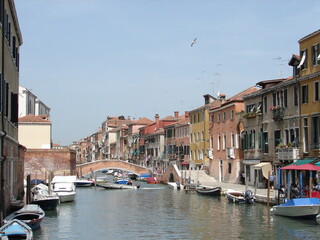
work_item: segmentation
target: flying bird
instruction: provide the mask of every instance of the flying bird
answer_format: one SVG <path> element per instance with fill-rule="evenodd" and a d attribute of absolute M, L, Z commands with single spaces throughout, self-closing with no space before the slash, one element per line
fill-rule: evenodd
<path fill-rule="evenodd" d="M 196 42 L 197 38 L 194 38 L 194 39 L 191 44 L 191 47 L 193 47 L 193 46 Z"/>

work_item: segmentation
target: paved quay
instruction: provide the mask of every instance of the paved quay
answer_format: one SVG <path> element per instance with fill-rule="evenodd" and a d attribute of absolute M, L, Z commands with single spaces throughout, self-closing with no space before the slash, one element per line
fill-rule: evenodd
<path fill-rule="evenodd" d="M 224 192 L 229 189 L 240 191 L 244 192 L 246 189 L 246 185 L 238 184 L 227 183 L 221 182 L 203 182 L 199 185 L 203 186 L 214 187 L 220 187 L 222 188 L 222 192 Z M 267 203 L 267 189 L 257 188 L 255 198 L 256 196 L 256 202 L 263 203 Z M 270 189 L 270 204 L 274 205 L 279 203 L 278 202 L 277 200 L 278 194 L 278 190 L 276 190 Z M 247 186 L 247 190 L 251 190 L 253 193 L 254 195 L 255 191 L 255 188 L 252 186 Z"/>

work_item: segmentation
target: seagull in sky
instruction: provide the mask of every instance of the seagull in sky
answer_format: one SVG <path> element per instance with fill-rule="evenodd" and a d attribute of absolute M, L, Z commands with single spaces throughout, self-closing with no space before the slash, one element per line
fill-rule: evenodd
<path fill-rule="evenodd" d="M 196 42 L 197 38 L 194 38 L 194 39 L 191 44 L 191 47 L 193 47 L 193 46 Z"/>

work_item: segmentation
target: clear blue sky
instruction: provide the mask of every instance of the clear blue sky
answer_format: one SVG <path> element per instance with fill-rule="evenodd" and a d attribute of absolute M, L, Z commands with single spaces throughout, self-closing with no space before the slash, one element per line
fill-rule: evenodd
<path fill-rule="evenodd" d="M 203 95 L 208 93 L 214 96 L 219 90 L 229 97 L 260 81 L 289 76 L 293 73 L 287 63 L 293 53 L 298 54 L 298 40 L 310 33 L 319 29 L 320 4 L 317 0 L 301 1 L 220 0 L 53 0 L 49 1 L 37 0 L 15 0 L 21 30 L 24 42 L 20 50 L 21 59 L 20 84 L 29 89 L 51 108 L 51 117 L 53 124 L 53 142 L 65 145 L 90 135 L 97 131 L 107 116 L 125 115 L 132 118 L 147 117 L 153 120 L 156 113 L 163 117 L 170 115 L 175 111 L 184 112 L 198 107 L 204 104 Z M 190 47 L 193 38 L 197 38 L 195 45 Z"/>

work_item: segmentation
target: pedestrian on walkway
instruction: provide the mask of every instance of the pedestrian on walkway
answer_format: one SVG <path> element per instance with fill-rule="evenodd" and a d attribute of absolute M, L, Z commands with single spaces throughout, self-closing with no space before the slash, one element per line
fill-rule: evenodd
<path fill-rule="evenodd" d="M 273 173 L 271 173 L 270 178 L 270 185 L 271 189 L 274 189 L 274 177 Z"/>

